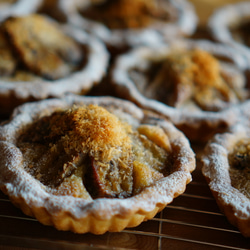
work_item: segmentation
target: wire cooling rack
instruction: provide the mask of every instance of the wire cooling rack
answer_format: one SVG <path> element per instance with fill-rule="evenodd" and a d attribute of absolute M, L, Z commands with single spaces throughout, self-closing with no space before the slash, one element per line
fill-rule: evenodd
<path fill-rule="evenodd" d="M 47 249 L 52 249 L 82 250 L 89 249 L 93 250 L 98 249 L 115 249 L 120 250 L 124 249 L 161 250 L 186 250 L 199 250 L 250 249 L 250 240 L 242 236 L 238 230 L 228 222 L 226 218 L 220 211 L 202 175 L 198 153 L 197 161 L 197 167 L 193 174 L 193 181 L 188 185 L 185 193 L 178 197 L 153 219 L 143 223 L 139 226 L 135 228 L 127 229 L 119 233 L 108 233 L 98 236 L 91 234 L 85 234 L 81 235 L 68 232 L 62 232 L 58 231 L 52 227 L 42 225 L 36 219 L 26 216 L 10 202 L 9 198 L 0 191 L 0 250 Z M 212 4 L 222 2 L 215 0 L 205 1 L 191 0 L 197 8 L 197 12 L 200 13 L 200 4 L 203 10 L 207 8 L 202 4 Z M 0 121 L 4 119 L 0 116 Z M 228 1 L 224 0 L 224 4 Z"/>
<path fill-rule="evenodd" d="M 85 234 L 81 235 L 68 232 L 64 232 L 58 231 L 52 227 L 42 225 L 35 219 L 25 215 L 11 203 L 7 196 L 0 192 L 0 250 L 5 249 L 17 250 L 28 249 L 93 249 L 157 249 L 161 250 L 166 249 L 193 249 L 198 250 L 211 249 L 215 250 L 224 249 L 250 249 L 250 240 L 242 236 L 238 230 L 228 222 L 226 218 L 220 211 L 202 175 L 198 156 L 197 159 L 197 167 L 193 174 L 193 181 L 187 187 L 185 193 L 178 197 L 153 219 L 143 223 L 139 226 L 135 228 L 127 229 L 119 233 L 108 233 L 101 235 Z"/>

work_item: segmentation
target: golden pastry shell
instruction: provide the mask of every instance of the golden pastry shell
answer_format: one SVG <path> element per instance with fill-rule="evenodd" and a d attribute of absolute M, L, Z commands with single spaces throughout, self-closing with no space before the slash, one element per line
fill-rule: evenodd
<path fill-rule="evenodd" d="M 0 20 L 1 22 L 11 16 L 18 16 L 27 15 L 36 12 L 42 4 L 43 0 L 31 0 L 33 1 L 27 0 L 19 0 L 17 1 L 9 4 L 5 3 L 0 3 Z"/>
<path fill-rule="evenodd" d="M 90 202 L 82 199 L 69 196 L 56 196 L 45 192 L 43 185 L 22 169 L 22 155 L 19 149 L 15 145 L 15 141 L 18 135 L 26 125 L 30 123 L 38 116 L 46 110 L 47 114 L 58 108 L 72 107 L 73 105 L 96 104 L 105 107 L 113 106 L 121 109 L 139 122 L 149 115 L 130 102 L 110 97 L 85 97 L 69 95 L 62 99 L 52 99 L 26 104 L 17 108 L 14 112 L 10 120 L 2 124 L 0 131 L 0 151 L 2 156 L 0 160 L 1 175 L 0 178 L 0 187 L 3 192 L 9 195 L 10 199 L 16 206 L 20 207 L 25 214 L 36 217 L 42 223 L 46 225 L 52 225 L 60 230 L 70 230 L 77 233 L 83 233 L 90 232 L 96 234 L 102 234 L 108 231 L 116 232 L 122 230 L 126 227 L 133 227 L 138 225 L 143 221 L 150 219 L 158 212 L 160 211 L 176 197 L 184 192 L 186 186 L 191 180 L 191 173 L 195 167 L 195 158 L 192 150 L 186 137 L 169 122 L 163 119 L 153 119 L 154 123 L 162 127 L 168 136 L 176 156 L 175 167 L 176 171 L 168 176 L 163 178 L 133 197 L 125 199 L 115 199 L 103 198 L 94 200 Z"/>
<path fill-rule="evenodd" d="M 129 29 L 125 30 L 121 29 L 111 30 L 102 24 L 85 18 L 80 15 L 77 8 L 84 8 L 85 5 L 88 6 L 90 1 L 83 2 L 81 3 L 77 0 L 70 1 L 64 0 L 59 0 L 59 8 L 69 22 L 88 32 L 92 33 L 98 37 L 103 41 L 110 46 L 119 48 L 125 46 L 132 47 L 144 44 L 145 45 L 153 45 L 163 41 L 164 40 L 170 40 L 179 37 L 192 35 L 195 32 L 198 20 L 193 5 L 189 1 L 185 0 L 166 0 L 178 12 L 176 21 L 167 23 L 158 27 L 153 25 L 146 28 L 136 29 Z"/>
<path fill-rule="evenodd" d="M 109 63 L 109 57 L 110 57 L 105 45 L 97 39 L 80 30 L 68 25 L 64 25 L 56 23 L 63 32 L 77 41 L 80 45 L 85 47 L 87 52 L 85 56 L 87 56 L 85 65 L 77 71 L 70 74 L 66 77 L 51 81 L 42 78 L 34 81 L 20 81 L 16 82 L 5 81 L 0 79 L 0 113 L 4 114 L 8 114 L 17 106 L 23 103 L 30 101 L 40 100 L 53 97 L 61 97 L 67 93 L 84 94 L 88 92 L 92 87 L 100 82 L 106 74 Z"/>
<path fill-rule="evenodd" d="M 250 200 L 242 193 L 231 185 L 231 181 L 229 173 L 229 166 L 228 155 L 236 143 L 242 139 L 248 138 L 250 137 L 249 122 L 249 112 L 250 102 L 248 101 L 245 103 L 231 109 L 238 117 L 238 122 L 225 133 L 215 135 L 208 143 L 205 148 L 202 158 L 202 172 L 205 177 L 211 191 L 218 205 L 229 221 L 232 224 L 238 228 L 245 237 L 250 237 Z"/>
<path fill-rule="evenodd" d="M 232 114 L 228 117 L 229 114 L 222 111 L 215 112 L 209 111 L 198 111 L 190 112 L 166 105 L 159 101 L 145 97 L 137 88 L 135 84 L 129 76 L 129 70 L 135 67 L 143 67 L 147 62 L 164 60 L 165 57 L 173 51 L 177 49 L 191 50 L 196 48 L 204 50 L 219 58 L 226 58 L 244 74 L 245 70 L 249 68 L 247 59 L 238 50 L 224 44 L 220 44 L 205 40 L 179 39 L 174 41 L 154 47 L 150 47 L 140 46 L 122 55 L 118 56 L 113 65 L 111 75 L 111 80 L 118 96 L 131 101 L 135 103 L 142 108 L 152 110 L 170 119 L 179 129 L 183 131 L 190 140 L 195 141 L 206 141 L 216 132 L 222 131 L 229 126 L 235 123 L 235 118 Z"/>
<path fill-rule="evenodd" d="M 216 9 L 209 19 L 208 24 L 209 31 L 213 39 L 217 41 L 229 44 L 245 54 L 249 61 L 250 59 L 250 48 L 247 46 L 239 42 L 234 39 L 230 30 L 231 26 L 239 24 L 239 25 L 247 20 L 250 20 L 250 1 L 239 1 L 238 3 L 234 3 L 226 5 Z"/>

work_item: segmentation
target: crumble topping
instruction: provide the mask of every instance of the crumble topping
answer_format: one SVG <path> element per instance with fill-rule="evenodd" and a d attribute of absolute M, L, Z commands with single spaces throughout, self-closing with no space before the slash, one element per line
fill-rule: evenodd
<path fill-rule="evenodd" d="M 157 19 L 167 20 L 170 18 L 168 13 L 163 10 L 163 6 L 159 7 L 160 3 L 154 0 L 108 0 L 104 1 L 92 1 L 92 5 L 88 8 L 81 11 L 83 16 L 105 24 L 107 26 L 112 29 L 127 28 L 140 28 L 148 26 L 153 20 Z"/>
<path fill-rule="evenodd" d="M 0 62 L 0 67 L 8 58 L 8 65 L 10 65 L 3 75 L 12 78 L 16 69 L 29 72 L 43 78 L 50 80 L 54 80 L 65 77 L 72 72 L 77 70 L 83 64 L 83 49 L 70 37 L 64 34 L 60 28 L 51 20 L 39 14 L 30 15 L 21 17 L 11 17 L 1 24 L 0 31 L 0 44 L 5 50 L 4 57 L 1 57 Z M 18 79 L 15 75 L 14 79 Z"/>
<path fill-rule="evenodd" d="M 232 183 L 232 186 L 236 188 L 245 195 L 249 198 L 250 198 L 250 141 L 249 137 L 244 139 L 240 140 L 235 146 L 233 150 L 229 155 L 230 170 L 229 168 L 229 170 Z"/>
<path fill-rule="evenodd" d="M 74 107 L 68 110 L 59 110 L 47 116 L 41 118 L 27 128 L 18 140 L 18 146 L 23 153 L 24 157 L 24 169 L 41 182 L 53 193 L 59 195 L 72 195 L 76 197 L 84 197 L 87 199 L 93 199 L 101 197 L 115 197 L 122 198 L 129 197 L 138 193 L 143 189 L 171 172 L 171 156 L 170 158 L 171 147 L 167 136 L 161 128 L 150 125 L 142 125 L 136 130 L 103 107 L 92 105 L 78 107 Z"/>
<path fill-rule="evenodd" d="M 79 152 L 88 153 L 95 157 L 101 157 L 101 160 L 108 161 L 112 159 L 115 155 L 119 155 L 120 147 L 122 147 L 126 150 L 130 150 L 131 146 L 130 140 L 127 134 L 131 129 L 130 126 L 121 123 L 118 118 L 110 113 L 104 108 L 92 105 L 86 107 L 74 108 L 61 114 L 55 115 L 50 122 L 50 130 L 49 137 L 54 138 L 59 136 L 63 136 L 62 140 L 66 152 L 69 152 L 73 149 Z M 102 152 L 102 154 L 96 156 L 96 152 Z"/>

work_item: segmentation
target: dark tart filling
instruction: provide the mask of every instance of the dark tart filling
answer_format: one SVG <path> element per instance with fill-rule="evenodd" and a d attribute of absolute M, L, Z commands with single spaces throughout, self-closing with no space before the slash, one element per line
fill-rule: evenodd
<path fill-rule="evenodd" d="M 171 5 L 162 1 L 148 0 L 108 0 L 104 1 L 92 1 L 91 5 L 85 9 L 81 10 L 81 14 L 86 18 L 102 23 L 111 29 L 119 29 L 140 28 L 148 27 L 151 23 L 159 21 L 171 21 L 177 13 Z"/>
<path fill-rule="evenodd" d="M 136 130 L 126 123 L 120 120 L 105 109 L 95 105 L 91 105 L 83 107 L 75 108 L 69 110 L 57 111 L 51 115 L 43 117 L 27 128 L 18 140 L 18 146 L 22 152 L 25 160 L 24 165 L 25 170 L 35 177 L 39 181 L 46 185 L 50 192 L 60 195 L 70 195 L 87 199 L 105 197 L 122 198 L 129 197 L 136 194 L 146 187 L 152 184 L 156 181 L 171 173 L 172 158 L 170 153 L 171 149 L 167 136 L 160 127 L 149 125 L 142 125 Z"/>
<path fill-rule="evenodd" d="M 234 40 L 247 46 L 250 47 L 250 16 L 246 17 L 245 16 L 245 21 L 242 20 L 240 24 L 234 26 L 233 24 L 231 28 L 230 27 L 230 31 Z"/>

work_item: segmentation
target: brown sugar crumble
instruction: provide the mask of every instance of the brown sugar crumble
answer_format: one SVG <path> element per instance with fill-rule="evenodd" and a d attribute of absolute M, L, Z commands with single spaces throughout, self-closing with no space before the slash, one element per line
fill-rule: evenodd
<path fill-rule="evenodd" d="M 171 172 L 171 147 L 167 136 L 161 128 L 150 125 L 143 125 L 139 126 L 138 130 L 131 127 L 128 123 L 121 120 L 116 116 L 104 108 L 96 105 L 91 105 L 79 107 L 74 107 L 68 110 L 59 110 L 48 116 L 44 116 L 28 127 L 18 139 L 18 146 L 22 152 L 25 160 L 24 165 L 25 170 L 46 186 L 49 192 L 59 195 L 69 195 L 91 199 L 102 197 L 124 198 L 129 197 L 138 193 L 144 188 L 152 184 L 157 180 L 164 177 Z"/>
<path fill-rule="evenodd" d="M 249 137 L 244 139 L 240 140 L 235 146 L 233 150 L 229 155 L 229 159 L 230 167 L 229 171 L 231 180 L 232 182 L 232 186 L 239 190 L 241 192 L 249 198 L 250 198 L 250 141 Z"/>

